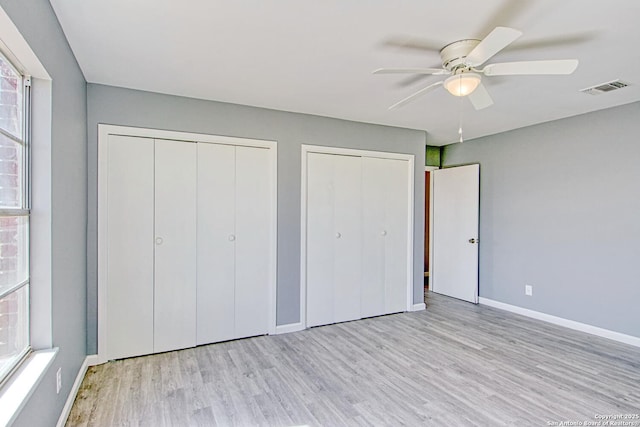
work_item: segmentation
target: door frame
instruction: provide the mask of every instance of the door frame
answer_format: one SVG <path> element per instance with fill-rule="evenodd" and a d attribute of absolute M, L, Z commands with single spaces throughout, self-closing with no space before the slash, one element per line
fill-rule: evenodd
<path fill-rule="evenodd" d="M 272 167 L 270 195 L 271 203 L 270 247 L 269 260 L 270 269 L 268 279 L 269 292 L 268 307 L 268 328 L 269 334 L 276 334 L 276 315 L 277 229 L 277 141 L 224 136 L 185 132 L 102 124 L 98 124 L 98 204 L 97 239 L 98 259 L 97 303 L 98 349 L 97 354 L 98 364 L 106 362 L 108 357 L 107 340 L 106 308 L 107 278 L 106 272 L 107 258 L 107 229 L 106 214 L 108 206 L 107 194 L 108 150 L 109 135 L 115 135 L 137 137 L 153 139 L 164 139 L 188 142 L 211 143 L 226 145 L 254 147 L 269 149 L 270 159 Z"/>
<path fill-rule="evenodd" d="M 428 241 L 429 249 L 429 265 L 431 269 L 432 264 L 433 248 L 432 244 L 433 240 L 432 236 L 433 230 L 433 194 L 433 181 L 434 180 L 430 179 L 429 184 L 429 193 L 430 195 L 429 200 L 429 204 L 427 208 L 429 212 L 429 224 L 425 224 L 429 229 L 429 243 Z M 437 166 L 425 166 L 424 168 L 425 172 L 432 172 L 441 168 Z M 431 292 L 431 286 L 429 286 L 429 292 Z"/>
<path fill-rule="evenodd" d="M 414 200 L 415 174 L 414 169 L 415 155 L 406 154 L 333 147 L 302 144 L 301 149 L 301 235 L 300 258 L 300 329 L 307 329 L 306 307 L 307 303 L 306 297 L 307 283 L 306 277 L 307 271 L 306 253 L 307 243 L 307 158 L 309 153 L 341 155 L 360 157 L 370 157 L 386 159 L 404 160 L 408 162 L 408 204 L 407 241 L 407 279 L 406 302 L 406 311 L 412 311 L 413 306 L 414 260 Z"/>

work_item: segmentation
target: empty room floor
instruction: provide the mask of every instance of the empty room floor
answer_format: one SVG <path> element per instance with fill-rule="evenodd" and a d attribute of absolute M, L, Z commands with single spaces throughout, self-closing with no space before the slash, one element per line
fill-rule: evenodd
<path fill-rule="evenodd" d="M 257 337 L 148 356 L 115 361 L 89 368 L 67 422 L 67 426 L 252 426 L 390 426 L 405 425 L 492 426 L 497 425 L 540 426 L 562 421 L 598 421 L 597 416 L 640 413 L 640 349 L 484 306 L 480 306 L 429 293 L 426 311 L 398 314 L 321 327 L 283 335 Z"/>

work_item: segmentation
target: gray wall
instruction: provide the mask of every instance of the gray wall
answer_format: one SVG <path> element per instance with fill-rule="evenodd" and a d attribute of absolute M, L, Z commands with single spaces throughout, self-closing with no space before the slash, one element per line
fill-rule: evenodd
<path fill-rule="evenodd" d="M 445 166 L 477 162 L 481 164 L 480 261 L 480 296 L 498 301 L 634 336 L 640 337 L 640 282 L 638 271 L 640 264 L 640 122 L 640 102 L 616 108 L 543 124 L 445 147 L 442 161 Z M 533 284 L 533 297 L 524 296 L 524 284 Z"/>
<path fill-rule="evenodd" d="M 93 84 L 88 84 L 88 183 L 89 187 L 88 214 L 88 285 L 87 292 L 88 332 L 87 341 L 89 354 L 97 351 L 97 230 L 97 127 L 99 123 L 271 140 L 278 141 L 278 216 L 277 323 L 281 325 L 299 322 L 300 252 L 300 208 L 301 144 L 321 145 L 415 154 L 415 181 L 414 302 L 422 302 L 423 281 L 422 264 L 423 253 L 424 191 L 423 165 L 425 161 L 425 132 L 402 129 L 300 114 L 144 92 Z"/>
<path fill-rule="evenodd" d="M 52 283 L 51 287 L 52 315 L 52 341 L 54 346 L 59 347 L 59 352 L 51 367 L 17 419 L 16 425 L 35 426 L 49 426 L 54 425 L 61 411 L 76 375 L 86 355 L 86 191 L 86 83 L 48 0 L 0 0 L 0 5 L 10 17 L 52 78 L 51 194 L 51 253 Z M 55 391 L 55 370 L 62 366 L 63 388 L 58 395 Z"/>

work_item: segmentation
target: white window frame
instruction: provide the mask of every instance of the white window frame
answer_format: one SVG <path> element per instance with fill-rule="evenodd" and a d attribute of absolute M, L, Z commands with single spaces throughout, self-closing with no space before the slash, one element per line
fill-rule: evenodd
<path fill-rule="evenodd" d="M 30 342 L 33 350 L 19 368 L 0 387 L 0 425 L 11 425 L 50 368 L 58 351 L 53 345 L 52 302 L 52 274 L 51 225 L 52 221 L 51 198 L 51 154 L 52 120 L 52 79 L 16 26 L 0 5 L 0 46 L 6 57 L 24 73 L 31 75 L 31 179 L 30 245 Z"/>
<path fill-rule="evenodd" d="M 31 85 L 31 77 L 23 72 L 11 59 L 0 46 L 0 55 L 2 59 L 22 81 L 22 100 L 21 137 L 17 137 L 6 130 L 0 128 L 0 133 L 6 138 L 22 146 L 21 157 L 21 168 L 20 195 L 21 203 L 19 207 L 13 208 L 0 208 L 0 218 L 13 217 L 26 218 L 24 242 L 26 246 L 23 260 L 22 253 L 18 253 L 18 262 L 27 273 L 25 280 L 15 283 L 0 293 L 0 300 L 26 289 L 27 307 L 26 320 L 27 324 L 26 333 L 26 345 L 8 367 L 0 375 L 0 385 L 4 383 L 26 358 L 31 351 L 30 290 L 30 278 L 29 261 L 30 257 L 29 242 L 30 218 L 30 183 L 31 179 L 30 168 L 30 139 L 31 99 L 30 95 Z"/>

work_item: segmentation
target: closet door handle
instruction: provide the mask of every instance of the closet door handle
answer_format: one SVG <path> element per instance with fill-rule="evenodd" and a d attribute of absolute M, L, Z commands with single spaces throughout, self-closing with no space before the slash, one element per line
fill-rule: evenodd
<path fill-rule="evenodd" d="M 387 231 L 385 230 L 384 229 L 381 233 L 382 236 L 386 236 L 387 235 Z"/>
<path fill-rule="evenodd" d="M 231 242 L 235 241 L 235 237 L 236 239 L 235 235 L 231 234 L 230 236 L 229 234 L 228 240 Z"/>
<path fill-rule="evenodd" d="M 341 233 L 339 232 L 336 233 L 336 237 L 337 239 L 341 238 Z"/>
<path fill-rule="evenodd" d="M 155 241 L 156 245 L 162 245 L 163 241 L 163 238 L 161 237 L 156 237 Z"/>

